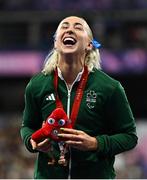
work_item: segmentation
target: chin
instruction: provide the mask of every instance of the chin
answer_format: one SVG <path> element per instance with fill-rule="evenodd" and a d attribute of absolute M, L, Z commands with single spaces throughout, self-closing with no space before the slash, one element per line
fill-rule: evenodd
<path fill-rule="evenodd" d="M 73 54 L 79 52 L 79 49 L 76 47 L 66 47 L 68 48 L 63 48 L 62 51 L 63 54 Z"/>
<path fill-rule="evenodd" d="M 66 49 L 68 50 L 64 50 L 63 49 L 62 54 L 73 54 L 77 53 L 77 50 L 71 49 L 73 50 Z"/>

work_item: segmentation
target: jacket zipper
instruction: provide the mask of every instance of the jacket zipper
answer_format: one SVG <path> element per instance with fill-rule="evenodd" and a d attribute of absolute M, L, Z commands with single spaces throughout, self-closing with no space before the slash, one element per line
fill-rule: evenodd
<path fill-rule="evenodd" d="M 69 119 L 70 116 L 70 101 L 71 91 L 72 87 L 69 89 L 67 86 L 68 92 L 67 99 L 68 97 L 67 102 L 67 115 Z"/>
<path fill-rule="evenodd" d="M 69 119 L 70 117 L 70 103 L 71 91 L 72 89 L 73 83 L 72 86 L 69 88 L 67 84 L 65 82 L 68 92 L 67 99 L 68 97 L 67 102 L 67 115 Z M 68 175 L 68 179 L 71 179 L 71 174 L 70 176 L 71 172 L 71 149 L 69 148 L 70 155 L 69 160 L 69 167 L 68 165 L 69 170 Z"/>
<path fill-rule="evenodd" d="M 67 115 L 69 119 L 70 117 L 70 105 L 71 101 L 70 103 L 71 93 L 73 86 L 77 80 L 77 77 L 70 87 L 68 86 L 65 80 L 64 81 L 68 92 L 67 97 Z M 70 155 L 69 160 L 69 168 L 68 179 L 71 179 L 71 149 L 69 148 Z"/>

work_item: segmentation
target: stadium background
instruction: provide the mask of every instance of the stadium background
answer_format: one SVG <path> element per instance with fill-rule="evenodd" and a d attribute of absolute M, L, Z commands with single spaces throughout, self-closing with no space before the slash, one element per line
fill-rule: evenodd
<path fill-rule="evenodd" d="M 25 87 L 31 77 L 41 69 L 45 58 L 53 44 L 53 36 L 57 26 L 61 19 L 70 15 L 77 15 L 85 18 L 92 28 L 95 38 L 102 43 L 101 56 L 103 70 L 113 77 L 117 79 L 123 84 L 136 120 L 139 139 L 139 144 L 134 150 L 121 154 L 117 156 L 115 166 L 117 173 L 117 178 L 132 178 L 137 179 L 147 178 L 147 116 L 147 89 L 146 85 L 147 79 L 147 0 L 40 0 L 0 0 L 0 178 L 12 178 L 16 179 L 27 178 L 32 178 L 35 155 L 27 152 L 20 138 L 19 130 L 21 125 L 22 114 L 24 106 L 24 93 Z"/>

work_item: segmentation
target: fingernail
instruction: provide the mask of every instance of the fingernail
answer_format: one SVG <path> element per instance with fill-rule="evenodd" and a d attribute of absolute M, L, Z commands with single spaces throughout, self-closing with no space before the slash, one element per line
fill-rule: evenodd
<path fill-rule="evenodd" d="M 57 134 L 57 136 L 62 137 L 62 134 Z"/>
<path fill-rule="evenodd" d="M 64 131 L 64 128 L 60 128 L 60 130 Z"/>

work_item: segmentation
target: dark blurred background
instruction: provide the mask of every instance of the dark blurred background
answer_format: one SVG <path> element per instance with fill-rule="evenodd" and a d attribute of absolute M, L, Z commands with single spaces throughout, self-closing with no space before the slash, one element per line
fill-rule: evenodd
<path fill-rule="evenodd" d="M 95 37 L 103 46 L 100 50 L 103 70 L 111 76 L 120 81 L 124 87 L 136 120 L 139 139 L 139 144 L 134 150 L 121 154 L 117 156 L 115 166 L 117 173 L 117 178 L 147 178 L 147 145 L 145 145 L 147 138 L 146 128 L 147 128 L 147 66 L 147 0 L 58 0 L 0 0 L 0 155 L 0 178 L 32 178 L 35 154 L 27 152 L 20 138 L 19 130 L 21 125 L 22 115 L 24 104 L 24 92 L 27 84 L 32 76 L 41 70 L 45 58 L 50 50 L 53 46 L 53 36 L 59 22 L 66 16 L 74 15 L 84 17 L 92 29 Z"/>

